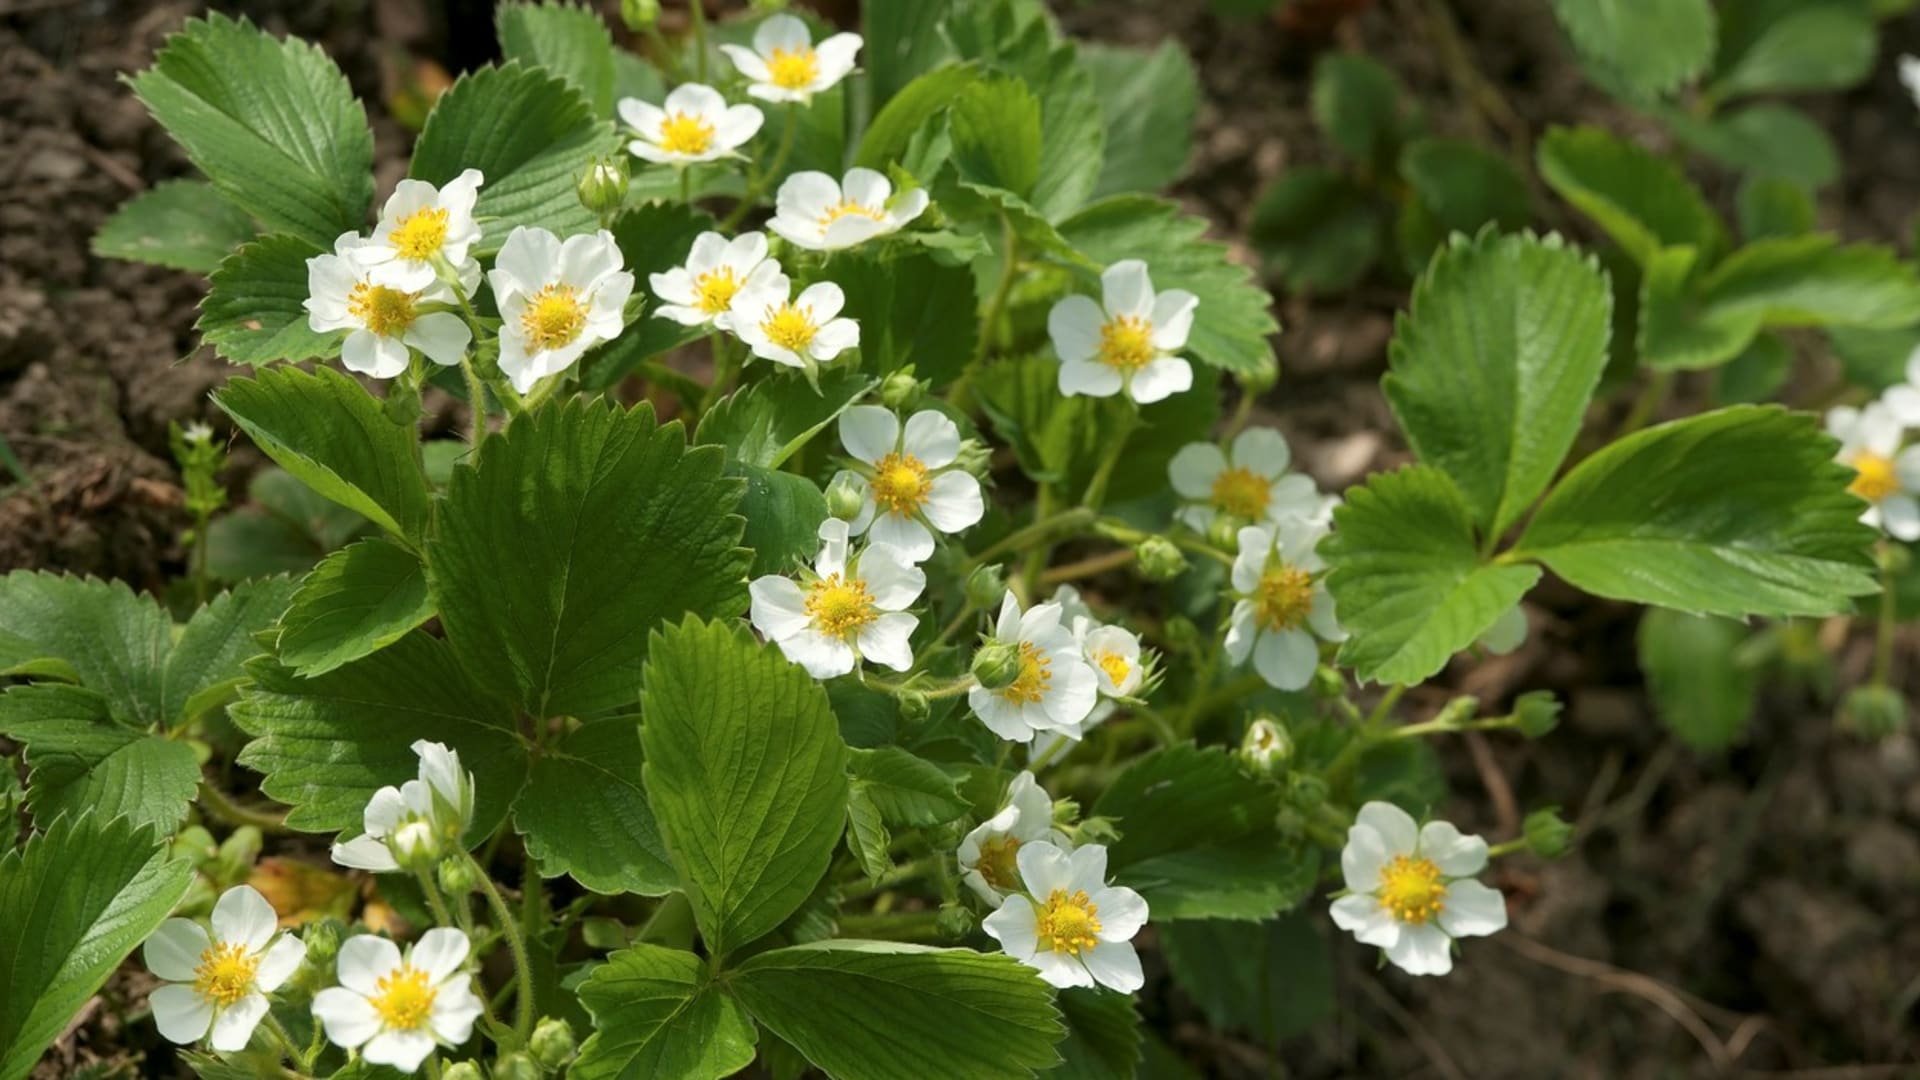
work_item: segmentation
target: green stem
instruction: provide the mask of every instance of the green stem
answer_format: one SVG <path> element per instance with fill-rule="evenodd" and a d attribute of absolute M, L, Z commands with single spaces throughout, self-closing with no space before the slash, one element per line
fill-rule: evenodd
<path fill-rule="evenodd" d="M 722 231 L 731 232 L 751 210 L 774 179 L 778 177 L 794 145 L 797 126 L 797 107 L 790 102 L 784 109 L 785 119 L 781 140 L 773 157 L 763 171 L 758 171 L 737 204 L 721 223 Z"/>
<path fill-rule="evenodd" d="M 938 860 L 950 857 L 948 853 L 937 852 L 894 868 L 878 878 L 841 891 L 843 903 L 865 898 L 921 877 L 935 868 L 934 864 Z"/>
<path fill-rule="evenodd" d="M 1460 722 L 1443 717 L 1428 721 L 1396 728 L 1381 733 L 1380 741 L 1420 737 L 1430 734 L 1496 730 L 1515 727 L 1518 717 L 1511 714 L 1505 716 Z"/>
<path fill-rule="evenodd" d="M 994 560 L 1005 554 L 1022 550 L 1028 545 L 1058 532 L 1068 532 L 1084 527 L 1095 520 L 1096 513 L 1088 507 L 1074 507 L 1054 513 L 1037 516 L 1035 521 L 1003 538 L 983 551 L 969 558 L 962 566 L 962 573 Z"/>
<path fill-rule="evenodd" d="M 1123 548 L 1087 557 L 1074 562 L 1051 568 L 1043 573 L 1040 580 L 1043 586 L 1077 580 L 1093 576 L 1128 565 L 1138 557 L 1135 548 Z"/>
<path fill-rule="evenodd" d="M 1488 853 L 1488 858 L 1496 858 L 1519 851 L 1524 850 L 1528 847 L 1528 841 L 1523 837 L 1489 846 Z"/>
<path fill-rule="evenodd" d="M 250 826 L 260 829 L 262 833 L 272 835 L 286 835 L 292 831 L 285 824 L 284 815 L 247 807 L 235 801 L 211 782 L 203 779 L 199 788 L 199 802 L 202 808 L 226 824 L 237 827 Z"/>
<path fill-rule="evenodd" d="M 470 444 L 477 450 L 481 447 L 488 432 L 488 412 L 486 406 L 486 391 L 479 375 L 475 368 L 470 354 L 461 357 L 460 367 L 465 381 L 471 411 Z"/>
<path fill-rule="evenodd" d="M 690 0 L 689 6 L 696 50 L 696 64 L 697 82 L 704 84 L 708 82 L 708 71 L 709 61 L 707 43 L 707 25 L 704 7 L 704 0 Z"/>
<path fill-rule="evenodd" d="M 1183 717 L 1182 729 L 1191 733 L 1199 721 L 1225 705 L 1231 704 L 1263 689 L 1267 684 L 1258 674 L 1249 674 L 1236 679 L 1193 701 Z M 1217 666 L 1220 649 L 1216 647 L 1211 653 L 1215 663 L 1209 667 Z"/>
<path fill-rule="evenodd" d="M 969 599 L 963 605 L 961 609 L 940 632 L 937 636 L 923 651 L 923 655 L 934 651 L 944 644 L 956 633 L 967 624 L 977 610 Z"/>
<path fill-rule="evenodd" d="M 843 914 L 837 920 L 839 928 L 845 936 L 911 942 L 940 941 L 937 910 L 883 915 L 857 914 Z"/>
<path fill-rule="evenodd" d="M 514 966 L 517 990 L 515 996 L 515 1029 L 523 1041 L 531 1034 L 534 1016 L 533 975 L 525 938 L 515 916 L 488 872 L 468 853 L 463 852 L 504 938 L 507 942 Z M 524 887 L 530 889 L 540 887 L 530 873 Z"/>
<path fill-rule="evenodd" d="M 209 546 L 206 541 L 207 532 L 210 525 L 210 510 L 203 508 L 197 511 L 192 558 L 192 575 L 197 604 L 206 605 L 209 588 L 208 554 Z"/>
<path fill-rule="evenodd" d="M 1380 728 L 1407 689 L 1403 686 L 1392 686 L 1385 694 L 1354 735 L 1329 764 L 1324 774 L 1329 786 L 1333 787 L 1343 781 L 1365 751 L 1381 740 Z"/>
<path fill-rule="evenodd" d="M 269 1010 L 263 1018 L 265 1026 L 280 1046 L 286 1057 L 302 1071 L 310 1069 L 310 1062 L 302 1055 L 293 1039 L 280 1020 Z"/>
<path fill-rule="evenodd" d="M 1103 502 L 1114 470 L 1135 430 L 1140 426 L 1141 420 L 1138 406 L 1129 399 L 1125 401 L 1125 417 L 1118 432 L 1112 437 L 1112 443 L 1083 495 L 1081 505 L 1097 511 Z"/>
<path fill-rule="evenodd" d="M 1674 374 L 1668 370 L 1658 370 L 1653 373 L 1615 435 L 1616 440 L 1639 430 L 1649 422 L 1665 402 L 1671 391 Z"/>
<path fill-rule="evenodd" d="M 1003 212 L 1001 216 L 1002 231 L 1003 265 L 1001 274 L 982 321 L 971 368 L 977 369 L 984 363 L 1008 301 L 1017 271 L 1019 238 Z"/>
<path fill-rule="evenodd" d="M 456 924 L 444 897 L 433 878 L 430 870 L 424 868 L 415 870 L 414 875 L 428 904 L 438 926 L 452 926 Z M 461 919 L 457 925 L 472 938 L 471 927 L 467 919 Z"/>
<path fill-rule="evenodd" d="M 732 386 L 737 378 L 739 367 L 735 359 L 735 352 L 728 347 L 724 337 L 721 333 L 715 331 L 709 334 L 709 339 L 713 368 L 712 379 L 702 396 L 698 409 L 699 415 L 704 416 Z"/>
<path fill-rule="evenodd" d="M 682 203 L 690 207 L 692 203 L 692 178 L 693 168 L 690 164 L 679 168 L 679 190 Z"/>

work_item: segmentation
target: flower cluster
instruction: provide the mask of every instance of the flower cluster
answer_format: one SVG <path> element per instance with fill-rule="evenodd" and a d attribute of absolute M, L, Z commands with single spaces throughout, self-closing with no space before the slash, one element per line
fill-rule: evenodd
<path fill-rule="evenodd" d="M 1841 441 L 1838 460 L 1856 471 L 1848 490 L 1867 503 L 1860 519 L 1901 541 L 1920 541 L 1920 445 L 1905 446 L 1909 432 L 1920 428 L 1920 348 L 1906 361 L 1906 381 L 1888 388 L 1880 398 L 1862 407 L 1836 406 L 1826 414 L 1828 432 Z"/>
<path fill-rule="evenodd" d="M 377 873 L 431 867 L 443 855 L 458 848 L 472 815 L 474 786 L 471 774 L 462 768 L 457 753 L 442 744 L 419 739 L 410 747 L 419 758 L 419 776 L 398 787 L 386 786 L 376 791 L 363 812 L 363 834 L 332 846 L 332 858 L 341 865 Z"/>

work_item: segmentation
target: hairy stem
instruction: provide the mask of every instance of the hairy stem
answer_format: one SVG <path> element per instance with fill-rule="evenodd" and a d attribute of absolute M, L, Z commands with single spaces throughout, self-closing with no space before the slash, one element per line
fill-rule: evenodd
<path fill-rule="evenodd" d="M 515 970 L 516 987 L 515 1000 L 515 1031 L 524 1039 L 531 1034 L 534 1016 L 533 976 L 525 938 L 518 921 L 486 869 L 468 853 L 463 853 L 486 900 L 493 917 L 509 947 Z M 530 876 L 524 887 L 530 889 L 539 888 L 538 882 Z"/>

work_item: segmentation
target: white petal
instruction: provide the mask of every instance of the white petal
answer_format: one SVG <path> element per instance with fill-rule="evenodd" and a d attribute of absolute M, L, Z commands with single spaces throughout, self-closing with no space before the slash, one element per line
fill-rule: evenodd
<path fill-rule="evenodd" d="M 620 118 L 624 123 L 634 130 L 650 134 L 658 131 L 666 116 L 665 111 L 658 106 L 638 99 L 629 97 L 621 99 L 617 108 Z"/>
<path fill-rule="evenodd" d="M 361 1056 L 370 1064 L 391 1066 L 404 1073 L 413 1073 L 437 1046 L 432 1036 L 423 1031 L 383 1031 L 365 1043 Z"/>
<path fill-rule="evenodd" d="M 1503 894 L 1471 878 L 1449 883 L 1438 921 L 1446 933 L 1454 937 L 1483 936 L 1498 932 L 1508 926 L 1508 913 Z"/>
<path fill-rule="evenodd" d="M 1331 642 L 1343 642 L 1348 635 L 1338 622 L 1336 605 L 1323 580 L 1315 582 L 1311 595 L 1311 605 L 1307 614 L 1308 625 L 1321 639 Z"/>
<path fill-rule="evenodd" d="M 255 984 L 262 992 L 273 992 L 295 973 L 305 958 L 306 947 L 303 941 L 290 934 L 285 934 L 273 942 L 260 959 L 255 972 Z"/>
<path fill-rule="evenodd" d="M 1102 274 L 1103 306 L 1109 317 L 1131 316 L 1138 317 L 1150 317 L 1155 297 L 1145 262 L 1135 259 L 1127 259 L 1113 264 Z"/>
<path fill-rule="evenodd" d="M 764 82 L 770 79 L 771 73 L 763 59 L 749 48 L 732 44 L 721 44 L 719 48 L 733 64 L 738 72 L 749 80 L 756 82 Z"/>
<path fill-rule="evenodd" d="M 360 1046 L 379 1032 L 382 1026 L 381 1018 L 367 998 L 344 987 L 330 987 L 320 991 L 313 997 L 312 1008 L 313 1014 L 324 1026 L 328 1039 L 336 1045 L 350 1049 Z"/>
<path fill-rule="evenodd" d="M 258 993 L 250 993 L 232 1005 L 220 1010 L 213 1020 L 209 1042 L 213 1050 L 225 1053 L 233 1053 L 245 1049 L 255 1029 L 268 1012 L 269 1004 L 265 996 Z"/>
<path fill-rule="evenodd" d="M 1130 396 L 1141 404 L 1150 404 L 1190 389 L 1193 381 L 1192 368 L 1186 360 L 1175 357 L 1162 357 L 1152 361 L 1134 374 L 1129 385 Z"/>
<path fill-rule="evenodd" d="M 1451 940 L 1444 931 L 1431 923 L 1422 925 L 1404 925 L 1397 941 L 1387 951 L 1388 960 L 1410 975 L 1445 975 L 1452 969 Z"/>
<path fill-rule="evenodd" d="M 931 524 L 942 533 L 957 533 L 978 523 L 984 515 L 984 501 L 978 480 L 969 473 L 955 470 L 935 475 L 921 511 Z"/>
<path fill-rule="evenodd" d="M 1000 943 L 1003 950 L 1009 955 L 1022 960 L 1032 956 L 1037 948 L 1037 913 L 1032 902 L 1024 895 L 1014 894 L 1006 897 L 999 909 L 985 918 L 982 923 L 982 929 Z"/>
<path fill-rule="evenodd" d="M 890 410 L 880 406 L 863 405 L 850 408 L 841 414 L 838 423 L 841 442 L 851 456 L 870 465 L 876 464 L 886 456 L 895 452 L 900 434 L 900 426 L 896 417 Z"/>
<path fill-rule="evenodd" d="M 863 43 L 860 35 L 842 32 L 831 35 L 814 46 L 820 73 L 818 80 L 821 89 L 830 88 L 855 67 L 857 54 Z"/>
<path fill-rule="evenodd" d="M 821 246 L 830 250 L 851 248 L 892 230 L 892 225 L 858 214 L 848 214 L 832 220 L 826 227 L 821 238 Z"/>
<path fill-rule="evenodd" d="M 1909 427 L 1920 427 L 1920 388 L 1905 384 L 1892 386 L 1885 391 L 1881 400 L 1892 414 L 1903 424 Z"/>
<path fill-rule="evenodd" d="M 1478 836 L 1462 834 L 1454 824 L 1443 821 L 1430 821 L 1419 832 L 1418 853 L 1433 862 L 1445 877 L 1464 877 L 1479 873 L 1488 862 L 1488 847 L 1484 839 Z"/>
<path fill-rule="evenodd" d="M 787 578 L 776 575 L 768 575 L 753 580 L 748 587 L 751 599 L 750 620 L 755 629 L 771 640 L 779 641 L 799 633 L 810 625 L 811 619 L 805 608 L 805 593 L 798 584 Z"/>
<path fill-rule="evenodd" d="M 684 83 L 675 87 L 666 97 L 663 104 L 664 111 L 670 115 L 680 113 L 709 120 L 727 108 L 726 101 L 723 95 L 712 87 L 697 83 Z"/>
<path fill-rule="evenodd" d="M 524 289 L 537 289 L 552 279 L 557 270 L 562 243 L 555 234 L 543 228 L 517 226 L 509 234 L 496 258 L 495 273 L 504 272 L 512 282 Z"/>
<path fill-rule="evenodd" d="M 1393 803 L 1375 800 L 1364 804 L 1356 815 L 1356 824 L 1366 826 L 1378 833 L 1388 856 L 1414 853 L 1418 847 L 1419 833 L 1417 824 L 1410 814 Z"/>
<path fill-rule="evenodd" d="M 912 656 L 909 639 L 918 622 L 917 617 L 903 612 L 891 612 L 878 617 L 861 630 L 857 640 L 860 653 L 864 658 L 897 671 L 906 671 L 912 667 Z"/>
<path fill-rule="evenodd" d="M 1017 643 L 1023 616 L 1017 599 L 1010 589 L 1003 596 L 1000 608 L 997 616 L 994 637 L 1004 642 Z"/>
<path fill-rule="evenodd" d="M 1282 476 L 1290 463 L 1290 451 L 1284 436 L 1275 429 L 1262 427 L 1249 427 L 1236 436 L 1231 445 L 1231 457 L 1234 465 L 1269 479 L 1276 479 Z"/>
<path fill-rule="evenodd" d="M 1096 985 L 1095 979 L 1078 956 L 1050 952 L 1037 952 L 1026 960 L 1027 964 L 1035 969 L 1043 980 L 1058 988 L 1092 987 Z"/>
<path fill-rule="evenodd" d="M 1052 725 L 1064 728 L 1079 724 L 1085 720 L 1097 702 L 1099 682 L 1091 666 L 1077 658 L 1069 659 L 1055 658 L 1053 687 L 1040 704 Z"/>
<path fill-rule="evenodd" d="M 1226 456 L 1212 443 L 1191 443 L 1183 446 L 1169 462 L 1169 478 L 1177 494 L 1190 499 L 1207 499 L 1211 497 L 1214 482 L 1227 467 Z"/>
<path fill-rule="evenodd" d="M 1081 955 L 1081 959 L 1096 982 L 1118 992 L 1131 994 L 1144 986 L 1144 978 L 1137 953 L 1130 943 L 1103 940 Z"/>
<path fill-rule="evenodd" d="M 1230 616 L 1228 630 L 1224 643 L 1224 648 L 1230 661 L 1236 665 L 1244 664 L 1251 653 L 1259 634 L 1252 603 L 1246 600 L 1236 601 Z"/>
<path fill-rule="evenodd" d="M 1110 397 L 1120 392 L 1124 383 L 1122 375 L 1113 368 L 1097 362 L 1067 360 L 1062 362 L 1057 379 L 1057 389 L 1064 396 Z"/>
<path fill-rule="evenodd" d="M 1106 321 L 1105 313 L 1091 297 L 1076 295 L 1062 299 L 1050 309 L 1048 319 L 1048 333 L 1056 353 L 1063 362 L 1090 360 L 1098 353 L 1102 330 Z"/>
<path fill-rule="evenodd" d="M 794 306 L 808 310 L 816 324 L 824 324 L 834 319 L 845 306 L 845 292 L 834 282 L 819 282 L 805 288 L 794 300 Z"/>
<path fill-rule="evenodd" d="M 922 410 L 912 415 L 905 425 L 902 446 L 904 452 L 915 457 L 928 469 L 941 469 L 953 463 L 959 452 L 961 441 L 958 428 L 952 419 L 935 410 Z"/>
<path fill-rule="evenodd" d="M 463 973 L 449 980 L 438 989 L 430 1018 L 430 1026 L 439 1038 L 452 1045 L 464 1043 L 471 1035 L 474 1024 L 483 1011 L 483 1006 L 471 987 L 471 976 Z"/>
<path fill-rule="evenodd" d="M 406 344 L 418 349 L 429 359 L 444 366 L 454 366 L 460 363 L 471 341 L 471 330 L 461 317 L 451 312 L 434 312 L 420 316 L 407 331 L 404 340 Z"/>
<path fill-rule="evenodd" d="M 1024 711 L 994 692 L 980 687 L 975 687 L 968 692 L 968 706 L 987 728 L 1000 738 L 1013 742 L 1028 742 L 1033 738 L 1034 730 L 1024 719 Z"/>
<path fill-rule="evenodd" d="M 1393 948 L 1400 936 L 1400 925 L 1376 898 L 1370 894 L 1356 893 L 1338 899 L 1330 906 L 1330 915 L 1336 926 L 1353 934 L 1360 943 L 1381 948 Z"/>
<path fill-rule="evenodd" d="M 1134 937 L 1149 918 L 1148 906 L 1142 897 L 1132 889 L 1123 887 L 1109 887 L 1090 895 L 1098 909 L 1098 916 L 1102 925 L 1100 936 L 1105 941 L 1126 941 Z"/>
<path fill-rule="evenodd" d="M 1382 870 L 1396 853 L 1388 848 L 1386 840 L 1378 830 L 1367 824 L 1357 822 L 1349 827 L 1347 841 L 1342 850 L 1341 861 L 1344 884 L 1353 893 L 1371 893 L 1380 887 Z"/>
<path fill-rule="evenodd" d="M 1236 533 L 1237 553 L 1230 577 L 1233 588 L 1242 593 L 1252 593 L 1257 588 L 1273 550 L 1275 533 L 1271 530 L 1255 526 L 1246 526 Z"/>
<path fill-rule="evenodd" d="M 1888 533 L 1897 539 L 1910 542 L 1920 538 L 1920 504 L 1911 496 L 1901 493 L 1895 493 L 1884 498 L 1879 505 L 1883 525 Z"/>
<path fill-rule="evenodd" d="M 844 675 L 853 670 L 857 660 L 853 648 L 842 639 L 828 636 L 810 628 L 778 642 L 779 647 L 788 659 L 798 664 L 816 679 L 826 679 Z"/>
<path fill-rule="evenodd" d="M 886 544 L 897 548 L 906 558 L 915 562 L 923 561 L 931 556 L 936 548 L 933 534 L 919 521 L 913 518 L 891 513 L 877 515 L 869 531 L 870 542 L 877 544 Z"/>
<path fill-rule="evenodd" d="M 930 197 L 926 190 L 918 187 L 902 192 L 893 198 L 888 208 L 888 219 L 891 227 L 897 229 L 920 216 L 930 204 Z"/>
<path fill-rule="evenodd" d="M 163 1037 L 177 1044 L 191 1044 L 202 1038 L 207 1032 L 214 1018 L 214 1006 L 194 992 L 190 985 L 168 984 L 157 988 L 149 995 L 148 1002 L 156 1024 Z"/>
<path fill-rule="evenodd" d="M 336 864 L 373 873 L 391 873 L 399 870 L 398 862 L 383 840 L 366 834 L 344 842 L 332 844 L 331 857 Z"/>
<path fill-rule="evenodd" d="M 1173 289 L 1158 294 L 1153 303 L 1149 317 L 1152 326 L 1151 343 L 1157 349 L 1168 352 L 1178 351 L 1186 345 L 1199 299 L 1195 295 L 1185 290 Z"/>
<path fill-rule="evenodd" d="M 823 363 L 833 359 L 846 350 L 858 347 L 860 342 L 859 324 L 850 318 L 835 318 L 820 326 L 807 349 L 812 358 Z"/>
<path fill-rule="evenodd" d="M 822 578 L 846 573 L 848 548 L 851 531 L 849 523 L 835 518 L 829 518 L 821 522 L 816 533 L 822 544 L 815 557 L 815 570 Z"/>
<path fill-rule="evenodd" d="M 882 210 L 892 195 L 892 185 L 884 174 L 868 168 L 856 167 L 848 171 L 843 178 L 842 190 L 846 200 L 875 210 Z"/>
<path fill-rule="evenodd" d="M 1072 889 L 1076 874 L 1071 854 L 1052 844 L 1043 842 L 1022 844 L 1015 856 L 1022 882 L 1033 896 L 1046 897 L 1056 890 Z"/>
<path fill-rule="evenodd" d="M 168 918 L 150 935 L 143 946 L 143 959 L 150 972 L 162 979 L 175 982 L 192 982 L 196 976 L 196 969 L 203 955 L 212 944 L 207 932 L 198 924 L 183 918 Z"/>
<path fill-rule="evenodd" d="M 1263 633 L 1256 643 L 1253 656 L 1254 669 L 1271 685 L 1278 689 L 1289 691 L 1301 689 L 1310 682 L 1319 662 L 1318 644 L 1313 636 L 1298 628 Z"/>
<path fill-rule="evenodd" d="M 438 927 L 426 931 L 411 951 L 410 962 L 412 966 L 428 974 L 430 983 L 437 985 L 458 970 L 468 955 L 470 944 L 465 933 L 457 929 Z"/>
<path fill-rule="evenodd" d="M 278 929 L 278 915 L 263 895 L 250 886 L 242 885 L 228 890 L 219 898 L 211 917 L 214 936 L 223 943 L 241 944 L 249 953 L 260 951 L 271 939 Z"/>
<path fill-rule="evenodd" d="M 754 51 L 763 56 L 770 55 L 776 49 L 791 52 L 811 46 L 811 36 L 803 20 L 790 14 L 775 14 L 764 20 L 756 29 L 753 39 Z"/>
<path fill-rule="evenodd" d="M 781 217 L 789 219 L 792 225 L 806 225 L 817 240 L 820 220 L 841 201 L 841 188 L 832 176 L 817 171 L 803 171 L 792 174 L 783 182 L 776 195 L 776 224 Z"/>
<path fill-rule="evenodd" d="M 888 545 L 875 543 L 869 546 L 860 557 L 859 572 L 870 592 L 877 607 L 884 611 L 898 612 L 912 604 L 925 588 L 926 574 L 902 553 Z"/>
<path fill-rule="evenodd" d="M 350 938 L 342 944 L 337 959 L 337 975 L 341 985 L 366 997 L 376 993 L 379 980 L 402 965 L 402 955 L 398 946 L 389 939 L 369 934 L 361 934 Z"/>

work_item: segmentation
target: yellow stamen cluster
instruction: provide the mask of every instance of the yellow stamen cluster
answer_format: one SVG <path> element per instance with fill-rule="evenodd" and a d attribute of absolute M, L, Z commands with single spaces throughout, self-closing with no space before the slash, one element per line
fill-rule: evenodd
<path fill-rule="evenodd" d="M 789 303 L 783 305 L 762 321 L 761 330 L 772 343 L 795 353 L 803 353 L 812 342 L 819 329 L 813 319 L 810 305 L 803 307 Z"/>
<path fill-rule="evenodd" d="M 1858 473 L 1847 489 L 1852 493 L 1870 502 L 1877 503 L 1900 490 L 1899 480 L 1893 460 L 1885 456 L 1864 450 L 1856 455 L 1848 462 Z"/>
<path fill-rule="evenodd" d="M 743 283 L 736 275 L 731 266 L 720 266 L 699 276 L 695 284 L 695 305 L 703 314 L 714 316 L 726 312 Z"/>
<path fill-rule="evenodd" d="M 814 583 L 805 600 L 805 609 L 821 633 L 836 637 L 848 637 L 878 617 L 872 596 L 863 580 L 832 574 Z"/>
<path fill-rule="evenodd" d="M 1429 859 L 1404 855 L 1395 856 L 1382 870 L 1379 897 L 1381 904 L 1399 921 L 1416 925 L 1424 924 L 1444 911 L 1444 900 L 1447 890 L 1437 866 Z"/>
<path fill-rule="evenodd" d="M 1056 889 L 1050 895 L 1037 917 L 1038 946 L 1040 950 L 1078 955 L 1095 947 L 1103 925 L 1097 917 L 1098 906 L 1091 902 L 1085 890 L 1069 893 L 1063 889 Z"/>
<path fill-rule="evenodd" d="M 550 283 L 531 297 L 521 315 L 521 323 L 529 352 L 539 352 L 560 348 L 574 341 L 585 328 L 588 313 L 574 286 Z"/>
<path fill-rule="evenodd" d="M 216 942 L 203 952 L 196 968 L 193 989 L 202 998 L 222 1008 L 232 1006 L 250 993 L 253 987 L 258 961 L 242 944 Z"/>
<path fill-rule="evenodd" d="M 1003 892 L 1014 891 L 1020 886 L 1017 868 L 1017 855 L 1022 843 L 1018 838 L 1009 835 L 989 838 L 982 842 L 976 868 L 986 882 L 992 887 Z"/>
<path fill-rule="evenodd" d="M 387 1029 L 407 1031 L 416 1030 L 427 1024 L 437 992 L 429 985 L 427 973 L 404 963 L 400 968 L 380 978 L 370 1002 Z"/>
<path fill-rule="evenodd" d="M 1103 363 L 1123 372 L 1137 371 L 1153 360 L 1156 353 L 1151 341 L 1153 326 L 1148 320 L 1137 316 L 1120 316 L 1109 321 L 1101 329 L 1097 358 Z"/>
<path fill-rule="evenodd" d="M 1114 686 L 1121 686 L 1132 671 L 1132 666 L 1127 658 L 1115 652 L 1101 650 L 1094 660 Z"/>
<path fill-rule="evenodd" d="M 913 514 L 925 503 L 932 486 L 932 478 L 927 467 L 914 455 L 896 452 L 886 455 L 877 465 L 871 484 L 876 504 L 886 512 L 899 515 Z"/>
<path fill-rule="evenodd" d="M 839 203 L 829 208 L 821 215 L 820 225 L 823 229 L 843 217 L 852 216 L 864 217 L 877 222 L 884 220 L 884 212 L 849 199 L 844 199 Z"/>
<path fill-rule="evenodd" d="M 1299 568 L 1282 564 L 1266 571 L 1257 585 L 1252 598 L 1257 619 L 1269 629 L 1278 631 L 1296 628 L 1305 622 L 1313 607 L 1313 583 L 1309 573 Z"/>
<path fill-rule="evenodd" d="M 423 208 L 401 219 L 389 236 L 389 243 L 402 258 L 412 260 L 426 260 L 439 252 L 447 237 L 449 210 L 438 208 Z"/>
<path fill-rule="evenodd" d="M 382 337 L 393 337 L 404 333 L 416 319 L 415 303 L 416 295 L 391 288 L 363 282 L 354 286 L 348 295 L 347 308 L 349 315 L 357 319 L 369 330 Z"/>
<path fill-rule="evenodd" d="M 1246 468 L 1236 467 L 1223 470 L 1214 480 L 1211 491 L 1211 502 L 1221 512 L 1243 520 L 1252 521 L 1263 517 L 1271 500 L 1271 484 L 1266 478 Z"/>
<path fill-rule="evenodd" d="M 791 51 L 777 47 L 766 60 L 770 80 L 774 86 L 789 90 L 803 90 L 812 84 L 819 75 L 819 63 L 816 51 L 807 45 Z"/>
<path fill-rule="evenodd" d="M 676 111 L 661 121 L 657 144 L 666 152 L 689 155 L 705 154 L 711 147 L 715 133 L 714 126 L 702 117 Z"/>
<path fill-rule="evenodd" d="M 1051 658 L 1043 654 L 1030 642 L 1022 641 L 1020 645 L 1020 669 L 1013 682 L 998 691 L 1003 698 L 1015 704 L 1036 704 L 1042 701 L 1051 685 Z"/>

